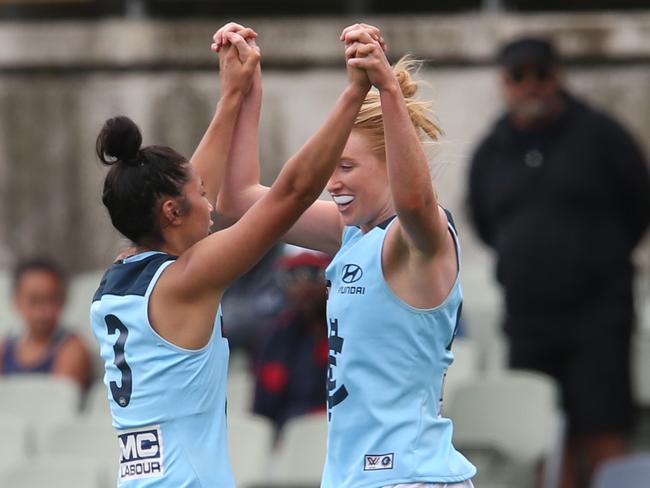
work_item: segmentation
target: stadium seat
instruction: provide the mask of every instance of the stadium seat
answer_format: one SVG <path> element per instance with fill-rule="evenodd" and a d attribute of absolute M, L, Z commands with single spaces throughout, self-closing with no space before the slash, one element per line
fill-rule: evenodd
<path fill-rule="evenodd" d="M 45 421 L 49 423 L 67 420 L 76 416 L 79 411 L 81 395 L 81 391 L 76 383 L 68 379 L 55 377 L 51 375 L 31 374 L 15 375 L 0 378 L 0 413 L 7 413 L 23 417 L 35 422 Z"/>
<path fill-rule="evenodd" d="M 111 419 L 111 414 L 109 405 L 107 388 L 101 381 L 97 381 L 91 386 L 86 395 L 85 404 L 83 411 L 84 417 L 103 418 Z"/>
<path fill-rule="evenodd" d="M 8 468 L 25 460 L 32 454 L 33 448 L 29 424 L 26 419 L 7 414 L 0 414 L 0 474 Z"/>
<path fill-rule="evenodd" d="M 452 348 L 454 356 L 454 360 L 445 377 L 443 396 L 445 400 L 449 399 L 455 389 L 460 385 L 469 380 L 475 379 L 479 373 L 479 352 L 477 346 L 471 339 L 463 338 L 459 338 L 454 341 Z"/>
<path fill-rule="evenodd" d="M 228 419 L 228 443 L 231 464 L 237 487 L 244 488 L 260 484 L 267 478 L 269 455 L 271 451 L 273 432 L 271 424 L 265 418 L 248 414 L 229 414 Z"/>
<path fill-rule="evenodd" d="M 454 391 L 447 404 L 446 413 L 454 422 L 454 445 L 477 465 L 479 472 L 476 481 L 477 486 L 497 486 L 501 488 L 533 486 L 539 461 L 545 461 L 545 486 L 553 486 L 557 481 L 561 456 L 563 422 L 559 408 L 557 387 L 552 379 L 540 374 L 523 371 L 505 371 L 501 374 L 466 382 Z"/>
<path fill-rule="evenodd" d="M 74 459 L 62 458 L 54 459 L 36 459 L 26 461 L 7 470 L 0 479 L 0 486 L 9 488 L 109 488 L 97 467 L 91 463 L 83 462 Z"/>
<path fill-rule="evenodd" d="M 13 301 L 13 297 L 11 277 L 11 273 L 7 271 L 0 271 L 0 338 L 4 338 L 8 334 L 20 331 L 20 320 L 14 308 Z"/>
<path fill-rule="evenodd" d="M 9 414 L 25 419 L 32 429 L 34 444 L 39 451 L 43 440 L 42 434 L 47 426 L 73 419 L 78 416 L 81 397 L 81 390 L 76 383 L 68 379 L 55 377 L 50 375 L 30 374 L 0 377 L 0 414 Z"/>
<path fill-rule="evenodd" d="M 251 374 L 247 371 L 243 369 L 235 369 L 229 373 L 228 377 L 227 396 L 229 414 L 238 415 L 242 415 L 251 411 L 254 393 L 254 380 Z"/>
<path fill-rule="evenodd" d="M 294 418 L 288 421 L 284 428 L 278 449 L 272 458 L 269 471 L 271 483 L 266 483 L 266 486 L 289 487 L 319 487 L 326 454 L 327 434 L 327 420 L 325 414 L 313 414 Z"/>
<path fill-rule="evenodd" d="M 50 426 L 45 429 L 42 454 L 57 455 L 64 455 L 74 457 L 79 456 L 92 459 L 96 461 L 113 460 L 116 470 L 119 457 L 119 450 L 116 433 L 111 424 L 110 418 L 106 419 L 79 417 L 68 422 Z"/>
<path fill-rule="evenodd" d="M 97 417 L 79 417 L 68 422 L 50 426 L 44 429 L 42 445 L 41 458 L 54 459 L 62 456 L 79 461 L 89 462 L 100 470 L 103 479 L 109 480 L 109 486 L 116 486 L 119 457 L 120 453 L 115 430 L 112 426 L 110 417 L 105 418 Z"/>
<path fill-rule="evenodd" d="M 603 463 L 596 471 L 593 478 L 592 488 L 616 488 L 627 487 L 631 488 L 644 487 L 650 484 L 650 453 L 638 453 L 629 455 Z"/>
<path fill-rule="evenodd" d="M 501 329 L 502 297 L 492 275 L 492 268 L 486 263 L 478 263 L 472 266 L 464 266 L 461 276 L 464 297 L 463 310 L 463 322 L 466 336 L 474 342 L 478 351 L 480 368 L 490 371 L 502 371 L 506 363 L 505 359 L 502 334 Z"/>

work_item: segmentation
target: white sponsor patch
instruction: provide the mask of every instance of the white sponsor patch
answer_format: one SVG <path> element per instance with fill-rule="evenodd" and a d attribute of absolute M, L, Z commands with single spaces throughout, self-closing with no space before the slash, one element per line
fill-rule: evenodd
<path fill-rule="evenodd" d="M 120 462 L 119 478 L 123 481 L 137 479 L 158 477 L 164 475 L 164 457 L 162 433 L 159 425 L 118 432 L 118 440 L 121 453 Z"/>
<path fill-rule="evenodd" d="M 386 454 L 370 454 L 364 456 L 364 471 L 393 469 L 394 453 L 388 453 Z"/>

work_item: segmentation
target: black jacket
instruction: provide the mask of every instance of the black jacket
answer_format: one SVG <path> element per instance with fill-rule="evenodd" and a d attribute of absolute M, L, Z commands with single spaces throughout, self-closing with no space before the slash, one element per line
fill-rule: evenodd
<path fill-rule="evenodd" d="M 512 317 L 549 317 L 575 312 L 606 300 L 610 306 L 626 308 L 631 318 L 633 269 L 630 260 L 630 253 L 639 241 L 650 221 L 650 180 L 646 164 L 639 147 L 617 121 L 566 94 L 567 108 L 559 119 L 542 130 L 524 133 L 513 128 L 506 114 L 499 119 L 473 155 L 469 179 L 469 205 L 475 226 L 482 240 L 494 249 L 497 255 L 497 278 L 504 288 L 507 314 Z"/>

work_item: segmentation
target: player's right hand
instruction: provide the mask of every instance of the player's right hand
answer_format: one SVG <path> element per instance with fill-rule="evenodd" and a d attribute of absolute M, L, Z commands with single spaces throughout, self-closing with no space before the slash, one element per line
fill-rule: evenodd
<path fill-rule="evenodd" d="M 352 69 L 358 69 L 363 70 L 371 82 L 377 89 L 381 90 L 397 83 L 396 79 L 389 62 L 386 57 L 385 48 L 381 36 L 366 28 L 357 28 L 355 29 L 347 29 L 343 35 L 344 41 L 348 47 L 346 50 L 346 58 L 348 66 Z"/>
<path fill-rule="evenodd" d="M 253 29 L 246 27 L 234 22 L 229 22 L 217 30 L 213 37 L 213 42 L 211 46 L 212 50 L 218 53 L 222 48 L 231 44 L 228 38 L 228 33 L 236 33 L 238 34 L 247 41 L 253 41 L 252 44 L 256 48 L 254 41 L 258 34 Z"/>
<path fill-rule="evenodd" d="M 247 43 L 245 39 L 237 33 L 231 32 L 227 32 L 224 36 L 224 44 L 219 50 L 220 73 L 222 92 L 223 95 L 232 94 L 239 94 L 244 95 L 248 93 L 254 76 L 259 65 L 260 57 L 259 51 Z"/>
<path fill-rule="evenodd" d="M 339 39 L 345 43 L 345 55 L 348 77 L 351 83 L 367 89 L 372 82 L 364 66 L 355 65 L 349 61 L 359 57 L 363 57 L 377 45 L 384 54 L 387 50 L 387 46 L 385 43 L 380 30 L 376 27 L 365 23 L 357 23 L 344 28 Z"/>

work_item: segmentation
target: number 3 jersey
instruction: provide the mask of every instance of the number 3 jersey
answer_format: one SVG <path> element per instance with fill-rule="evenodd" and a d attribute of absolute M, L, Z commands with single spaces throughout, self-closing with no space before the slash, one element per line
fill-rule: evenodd
<path fill-rule="evenodd" d="M 345 227 L 341 248 L 326 271 L 329 289 L 327 309 L 329 332 L 328 414 L 329 422 L 327 455 L 321 488 L 375 488 L 387 485 L 416 482 L 449 483 L 467 480 L 476 473 L 474 466 L 452 446 L 452 422 L 440 416 L 440 404 L 443 376 L 454 358 L 450 349 L 463 300 L 458 277 L 448 296 L 440 306 L 430 309 L 419 309 L 409 306 L 393 293 L 384 279 L 381 263 L 382 248 L 386 233 L 396 219 L 381 224 L 365 234 L 355 227 Z M 457 245 L 456 233 L 450 223 L 449 229 Z"/>
<path fill-rule="evenodd" d="M 161 487 L 168 488 L 235 487 L 228 460 L 226 429 L 226 378 L 229 350 L 227 342 L 221 335 L 219 310 L 212 336 L 208 344 L 199 350 L 188 350 L 175 346 L 157 334 L 148 320 L 148 304 L 151 293 L 162 272 L 176 258 L 160 252 L 148 252 L 133 256 L 112 265 L 105 274 L 95 295 L 91 308 L 91 321 L 105 367 L 104 379 L 120 452 L 118 486 L 128 488 Z"/>

